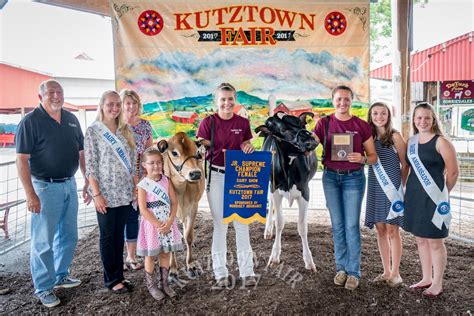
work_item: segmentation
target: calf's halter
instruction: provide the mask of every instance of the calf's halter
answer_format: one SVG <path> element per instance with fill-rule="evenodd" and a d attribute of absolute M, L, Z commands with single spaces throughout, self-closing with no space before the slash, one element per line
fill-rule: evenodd
<path fill-rule="evenodd" d="M 176 165 L 173 161 L 168 152 L 167 154 L 169 159 L 169 160 L 177 172 L 182 176 L 183 176 L 181 171 L 184 165 L 189 159 L 193 159 L 200 160 L 202 159 L 202 157 L 200 153 L 196 153 L 196 154 L 192 156 L 188 156 L 180 165 Z"/>
<path fill-rule="evenodd" d="M 297 142 L 299 134 L 302 133 L 306 134 L 309 136 L 313 136 L 310 134 L 312 133 L 307 130 L 303 128 L 303 129 L 298 130 L 293 139 L 289 140 L 282 138 L 273 134 L 272 135 L 275 139 L 281 142 L 285 142 L 290 144 L 294 146 L 296 148 L 300 149 L 300 146 L 297 145 Z"/>

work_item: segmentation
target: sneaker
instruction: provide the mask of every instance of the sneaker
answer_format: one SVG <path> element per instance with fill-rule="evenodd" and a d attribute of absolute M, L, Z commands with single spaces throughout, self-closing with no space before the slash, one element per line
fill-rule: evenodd
<path fill-rule="evenodd" d="M 334 278 L 334 284 L 335 284 L 339 286 L 344 286 L 346 282 L 347 278 L 347 276 L 346 272 L 342 271 L 338 271 L 340 272 L 337 272 Z"/>
<path fill-rule="evenodd" d="M 372 282 L 375 283 L 379 283 L 388 282 L 389 278 L 387 278 L 383 275 L 385 274 L 382 274 L 378 275 L 378 276 L 374 278 Z"/>
<path fill-rule="evenodd" d="M 39 293 L 35 294 L 41 303 L 43 305 L 50 308 L 53 307 L 54 307 L 60 304 L 60 302 L 59 298 L 55 295 L 53 291 L 46 291 Z"/>
<path fill-rule="evenodd" d="M 386 281 L 389 286 L 392 287 L 397 287 L 401 285 L 403 283 L 403 279 L 399 276 L 394 278 L 389 279 Z"/>
<path fill-rule="evenodd" d="M 59 282 L 54 286 L 54 289 L 63 288 L 73 288 L 78 286 L 81 284 L 81 280 L 77 279 L 69 278 L 71 277 L 66 276 Z"/>
<path fill-rule="evenodd" d="M 345 285 L 345 289 L 350 290 L 355 290 L 359 285 L 359 278 L 358 278 L 354 276 L 348 276 Z"/>
<path fill-rule="evenodd" d="M 248 286 L 255 286 L 257 285 L 257 281 L 255 277 L 256 276 L 250 276 L 242 278 L 242 282 L 243 286 L 247 287 Z"/>
<path fill-rule="evenodd" d="M 230 284 L 227 276 L 222 278 L 218 279 L 214 285 L 213 284 L 212 289 L 220 290 L 222 289 L 226 289 Z"/>

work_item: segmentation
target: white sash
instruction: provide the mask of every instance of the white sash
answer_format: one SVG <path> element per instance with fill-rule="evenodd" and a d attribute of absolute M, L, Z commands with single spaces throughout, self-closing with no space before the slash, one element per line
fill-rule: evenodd
<path fill-rule="evenodd" d="M 161 184 L 146 177 L 144 177 L 138 184 L 137 186 L 143 189 L 149 193 L 152 194 L 158 198 L 158 200 L 166 204 L 166 206 L 170 206 L 170 199 L 168 194 L 164 187 Z"/>
<path fill-rule="evenodd" d="M 390 220 L 400 216 L 404 216 L 404 197 L 402 185 L 401 184 L 398 190 L 396 188 L 387 174 L 378 158 L 376 165 L 370 166 L 373 170 L 375 174 L 379 184 L 390 201 L 391 205 L 388 215 L 386 219 Z"/>
<path fill-rule="evenodd" d="M 125 168 L 130 176 L 132 176 L 133 172 L 132 166 L 128 156 L 124 148 L 122 143 L 116 136 L 116 135 L 111 132 L 103 123 L 99 121 L 95 121 L 91 126 L 98 134 L 102 136 L 102 138 L 112 149 L 114 153 Z"/>
<path fill-rule="evenodd" d="M 445 183 L 443 191 L 441 191 L 419 158 L 418 153 L 418 149 L 419 133 L 409 139 L 408 144 L 408 155 L 412 168 L 426 192 L 433 202 L 435 203 L 436 207 L 432 220 L 433 224 L 441 231 L 443 223 L 449 228 L 450 223 L 452 216 L 450 210 L 449 197 L 447 187 Z"/>

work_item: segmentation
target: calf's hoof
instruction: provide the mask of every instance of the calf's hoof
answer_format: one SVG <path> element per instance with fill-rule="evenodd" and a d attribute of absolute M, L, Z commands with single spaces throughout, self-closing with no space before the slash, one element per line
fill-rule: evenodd
<path fill-rule="evenodd" d="M 193 278 L 198 277 L 201 273 L 201 272 L 197 267 L 193 266 L 191 267 L 189 267 L 186 272 L 187 272 L 188 277 Z"/>
<path fill-rule="evenodd" d="M 171 273 L 171 271 L 168 276 L 168 282 L 172 284 L 178 284 L 180 280 L 179 279 L 178 274 L 175 272 Z"/>
<path fill-rule="evenodd" d="M 264 234 L 264 239 L 269 240 L 273 238 L 273 233 L 268 231 L 265 231 Z"/>
<path fill-rule="evenodd" d="M 270 259 L 267 265 L 267 267 L 272 268 L 276 268 L 280 263 L 280 261 L 275 259 Z"/>
<path fill-rule="evenodd" d="M 317 269 L 315 264 L 313 262 L 312 264 L 306 265 L 305 264 L 305 269 L 309 270 L 315 273 L 317 272 Z"/>

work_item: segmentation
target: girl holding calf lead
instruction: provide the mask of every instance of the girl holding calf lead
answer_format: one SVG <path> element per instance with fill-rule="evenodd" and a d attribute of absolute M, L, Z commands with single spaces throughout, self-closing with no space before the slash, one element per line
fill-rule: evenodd
<path fill-rule="evenodd" d="M 207 195 L 214 225 L 212 244 L 212 264 L 216 280 L 215 289 L 223 289 L 230 286 L 228 270 L 226 266 L 227 250 L 227 232 L 228 224 L 223 224 L 223 210 L 225 162 L 223 150 L 241 150 L 246 153 L 252 153 L 254 149 L 250 142 L 252 137 L 249 120 L 233 113 L 237 95 L 234 87 L 228 83 L 222 83 L 217 88 L 215 96 L 215 102 L 217 106 L 217 113 L 205 118 L 200 124 L 197 136 L 208 149 L 206 157 L 211 163 L 209 167 L 211 175 L 208 179 L 209 190 Z M 250 242 L 248 225 L 233 221 L 236 235 L 237 254 L 240 276 L 244 285 L 253 286 L 256 282 L 253 266 L 253 253 Z"/>

